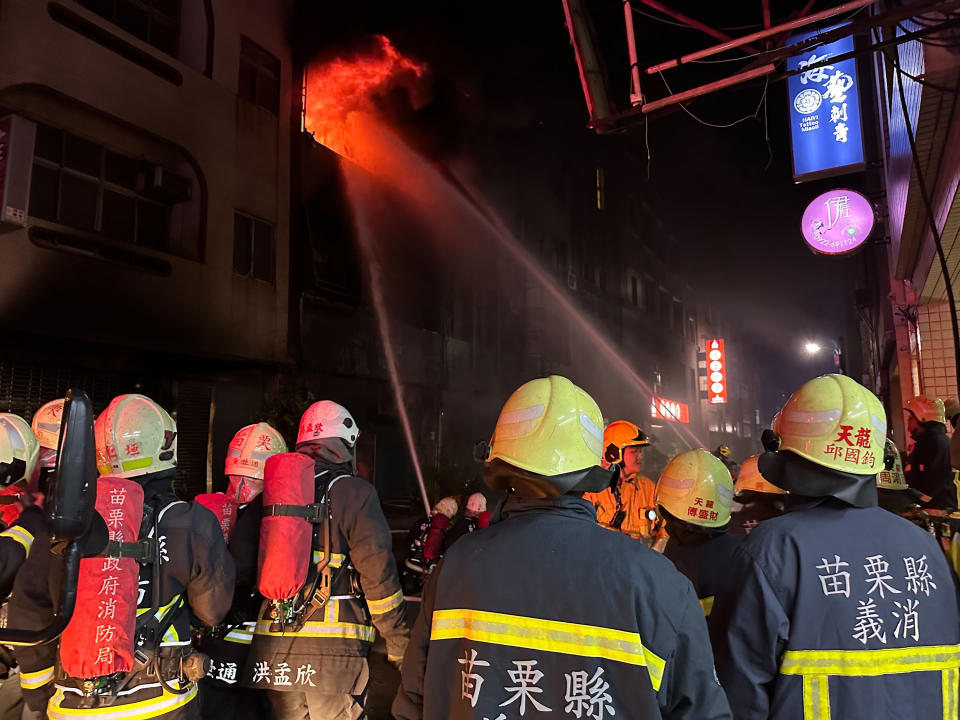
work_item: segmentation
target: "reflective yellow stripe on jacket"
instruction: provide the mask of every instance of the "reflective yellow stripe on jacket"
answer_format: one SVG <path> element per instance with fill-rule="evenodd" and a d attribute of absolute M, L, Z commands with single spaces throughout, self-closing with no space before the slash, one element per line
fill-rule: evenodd
<path fill-rule="evenodd" d="M 704 617 L 709 617 L 712 611 L 715 600 L 715 596 L 709 596 L 704 598 L 700 598 L 699 601 L 703 611 Z"/>
<path fill-rule="evenodd" d="M 329 567 L 337 568 L 342 565 L 346 558 L 345 554 L 331 553 Z M 314 549 L 312 557 L 314 564 L 318 564 L 324 559 L 324 552 Z"/>
<path fill-rule="evenodd" d="M 0 537 L 7 537 L 22 545 L 26 553 L 29 554 L 31 548 L 34 540 L 34 536 L 22 526 L 14 525 L 0 533 Z"/>
<path fill-rule="evenodd" d="M 54 679 L 54 667 L 53 666 L 34 672 L 20 672 L 20 685 L 22 689 L 32 690 L 40 688 L 49 682 Z"/>
<path fill-rule="evenodd" d="M 225 635 L 223 639 L 229 642 L 248 645 L 252 643 L 253 632 L 256 622 L 245 622 L 240 626 L 232 629 Z"/>
<path fill-rule="evenodd" d="M 434 611 L 430 641 L 462 638 L 491 644 L 566 654 L 584 657 L 596 657 L 646 667 L 655 691 L 660 689 L 666 662 L 643 645 L 639 633 L 596 626 L 546 620 L 537 618 L 464 609 Z"/>
<path fill-rule="evenodd" d="M 402 590 L 398 590 L 395 594 L 380 600 L 366 600 L 368 608 L 371 614 L 376 615 L 384 614 L 400 607 L 403 602 L 403 595 Z"/>
<path fill-rule="evenodd" d="M 297 637 L 332 638 L 352 639 L 370 643 L 375 641 L 375 632 L 372 626 L 349 623 L 306 622 L 300 631 L 270 631 L 271 622 L 267 620 L 262 620 L 257 623 L 254 633 L 258 635 Z"/>
<path fill-rule="evenodd" d="M 170 645 L 183 646 L 190 644 L 190 640 L 181 641 L 178 633 L 175 627 L 175 623 L 171 623 L 165 632 L 161 640 L 160 646 L 168 646 Z M 176 594 L 169 603 L 159 608 L 154 616 L 162 623 L 165 619 L 168 612 L 177 612 L 179 608 L 173 608 L 182 598 L 181 594 Z M 145 613 L 149 612 L 151 608 L 138 608 L 136 613 L 138 618 Z"/>
<path fill-rule="evenodd" d="M 67 708 L 61 707 L 65 694 L 64 690 L 58 689 L 48 704 L 47 715 L 51 720 L 66 720 L 79 717 L 92 718 L 101 718 L 105 720 L 144 720 L 164 715 L 184 706 L 195 698 L 198 691 L 197 684 L 193 683 L 188 691 L 181 695 L 170 693 L 165 690 L 158 697 L 133 703 L 88 709 Z"/>
<path fill-rule="evenodd" d="M 830 720 L 829 676 L 854 677 L 872 677 L 889 674 L 900 674 L 918 672 L 941 672 L 943 720 L 956 720 L 958 710 L 958 684 L 960 677 L 960 645 L 948 645 L 872 650 L 835 650 L 785 651 L 780 670 L 781 675 L 802 675 L 804 720 Z"/>

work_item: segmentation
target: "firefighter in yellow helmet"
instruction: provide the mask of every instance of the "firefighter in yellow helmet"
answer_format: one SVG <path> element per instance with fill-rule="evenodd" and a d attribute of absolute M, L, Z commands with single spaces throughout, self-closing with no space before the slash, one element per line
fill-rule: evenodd
<path fill-rule="evenodd" d="M 609 488 L 620 467 L 601 468 L 603 434 L 601 413 L 591 396 L 564 377 L 554 376 L 528 381 L 509 397 L 497 421 L 483 478 L 493 490 L 510 490 L 501 521 L 478 533 L 467 534 L 452 546 L 425 585 L 421 609 L 403 663 L 400 689 L 392 713 L 399 720 L 434 720 L 562 716 L 576 709 L 591 716 L 712 720 L 731 717 L 722 689 L 716 681 L 704 619 L 691 585 L 665 558 L 621 535 L 597 526 L 594 509 L 581 495 Z"/>
<path fill-rule="evenodd" d="M 750 533 L 736 553 L 729 593 L 718 596 L 714 611 L 726 626 L 725 641 L 716 647 L 718 674 L 738 720 L 836 718 L 903 718 L 911 720 L 956 717 L 960 674 L 960 613 L 950 568 L 934 537 L 919 527 L 876 506 L 876 474 L 883 470 L 887 422 L 881 402 L 867 389 L 847 376 L 831 374 L 813 379 L 794 392 L 774 420 L 773 433 L 765 433 L 765 451 L 758 460 L 763 477 L 805 500 L 783 515 L 765 521 Z"/>
<path fill-rule="evenodd" d="M 787 491 L 772 484 L 761 475 L 758 466 L 758 455 L 747 458 L 741 465 L 734 488 L 736 508 L 732 514 L 730 532 L 736 534 L 749 534 L 760 522 L 783 513 L 786 509 L 789 500 Z"/>
<path fill-rule="evenodd" d="M 618 420 L 609 424 L 604 431 L 603 446 L 603 461 L 608 466 L 615 465 L 620 468 L 620 479 L 614 486 L 598 493 L 587 493 L 584 497 L 595 505 L 598 522 L 603 526 L 641 540 L 652 545 L 655 525 L 651 517 L 655 506 L 654 499 L 655 485 L 652 480 L 642 475 L 642 454 L 649 441 L 644 432 L 634 423 L 624 420 Z"/>
<path fill-rule="evenodd" d="M 743 536 L 728 533 L 734 489 L 732 477 L 724 464 L 707 450 L 700 448 L 681 453 L 668 463 L 658 481 L 656 488 L 656 501 L 659 514 L 664 518 L 669 539 L 663 552 L 694 585 L 712 636 L 715 629 L 711 614 L 716 595 L 721 592 L 729 578 L 729 570 L 734 552 L 743 540 Z"/>
<path fill-rule="evenodd" d="M 908 400 L 905 407 L 908 423 L 907 429 L 913 441 L 913 445 L 908 454 L 905 472 L 907 483 L 922 494 L 921 499 L 925 507 L 945 509 L 957 507 L 957 489 L 953 482 L 953 471 L 950 460 L 950 440 L 946 433 L 945 403 L 938 397 L 921 395 Z"/>

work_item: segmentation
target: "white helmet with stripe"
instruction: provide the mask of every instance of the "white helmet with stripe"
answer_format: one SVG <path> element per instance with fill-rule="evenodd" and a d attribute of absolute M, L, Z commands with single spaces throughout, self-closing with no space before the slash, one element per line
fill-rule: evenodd
<path fill-rule="evenodd" d="M 135 394 L 117 396 L 96 419 L 94 430 L 98 468 L 101 474 L 131 478 L 175 468 L 177 459 L 176 425 L 173 419 L 163 408 L 146 396 Z"/>

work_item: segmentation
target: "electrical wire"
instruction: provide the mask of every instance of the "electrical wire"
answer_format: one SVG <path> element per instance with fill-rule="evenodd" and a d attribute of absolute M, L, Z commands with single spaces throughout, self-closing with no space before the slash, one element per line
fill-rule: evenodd
<path fill-rule="evenodd" d="M 640 15 L 667 25 L 689 30 L 694 30 L 696 29 L 684 23 L 657 16 L 634 7 L 632 7 L 634 12 Z"/>
<path fill-rule="evenodd" d="M 943 93 L 953 94 L 957 94 L 960 90 L 937 84 L 903 70 L 895 54 L 892 57 L 888 52 L 887 48 L 877 48 L 881 54 L 895 69 L 899 73 L 917 83 L 921 85 Z M 872 28 L 872 36 L 878 44 L 882 39 L 877 28 Z"/>
<path fill-rule="evenodd" d="M 724 124 L 714 123 L 709 122 L 702 119 L 689 110 L 684 103 L 677 103 L 682 110 L 693 119 L 702 125 L 709 127 L 724 129 L 729 128 L 751 119 L 758 119 L 759 114 L 766 98 L 769 84 L 769 74 L 764 78 L 764 89 L 756 109 L 753 114 L 745 116 L 732 122 Z M 675 94 L 670 87 L 665 78 L 661 70 L 659 74 L 670 96 Z"/>
<path fill-rule="evenodd" d="M 899 99 L 911 152 L 912 162 L 925 212 L 929 230 L 934 240 L 950 312 L 955 358 L 960 358 L 960 328 L 958 324 L 957 312 L 951 277 L 944 252 L 942 240 L 934 215 L 930 196 L 917 151 L 915 134 L 911 125 L 903 84 L 903 73 L 898 63 L 893 63 L 897 82 Z M 960 387 L 960 362 L 956 362 L 955 368 L 958 387 Z"/>
<path fill-rule="evenodd" d="M 953 40 L 936 40 L 922 36 L 916 38 L 917 41 L 926 46 L 948 48 L 960 47 L 960 42 Z M 905 34 L 912 32 L 908 28 L 904 27 L 902 23 L 897 23 L 897 27 Z M 935 26 L 923 26 L 928 28 L 935 27 Z"/>

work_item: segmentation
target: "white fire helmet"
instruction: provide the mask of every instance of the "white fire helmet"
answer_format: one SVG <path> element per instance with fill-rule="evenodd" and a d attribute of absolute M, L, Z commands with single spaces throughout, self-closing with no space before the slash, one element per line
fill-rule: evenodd
<path fill-rule="evenodd" d="M 342 438 L 350 448 L 355 445 L 359 434 L 359 428 L 350 413 L 342 406 L 332 401 L 324 400 L 312 404 L 304 413 L 301 419 L 297 439 L 297 445 L 315 440 L 329 438 Z"/>
<path fill-rule="evenodd" d="M 32 481 L 38 469 L 39 444 L 27 422 L 19 416 L 11 413 L 0 413 L 0 485 L 7 486 L 23 480 Z"/>
<path fill-rule="evenodd" d="M 137 394 L 126 394 L 114 398 L 108 406 L 96 419 L 94 429 L 98 468 L 101 474 L 131 478 L 175 468 L 177 459 L 176 425 L 171 416 L 159 405 L 145 396 Z"/>
<path fill-rule="evenodd" d="M 228 446 L 225 464 L 225 474 L 255 478 L 261 480 L 264 476 L 264 465 L 267 459 L 275 454 L 288 452 L 286 443 L 278 431 L 264 421 L 243 427 L 237 432 Z"/>
<path fill-rule="evenodd" d="M 466 504 L 466 514 L 470 516 L 475 517 L 486 511 L 487 507 L 487 501 L 485 496 L 481 493 L 477 492 L 470 495 Z"/>
<path fill-rule="evenodd" d="M 431 515 L 441 514 L 451 519 L 457 514 L 459 508 L 456 499 L 452 497 L 445 497 L 438 501 L 434 506 L 432 510 Z"/>
<path fill-rule="evenodd" d="M 42 468 L 50 468 L 55 467 L 64 405 L 64 399 L 60 398 L 46 403 L 34 414 L 31 426 L 34 434 L 40 445 L 40 464 Z"/>

